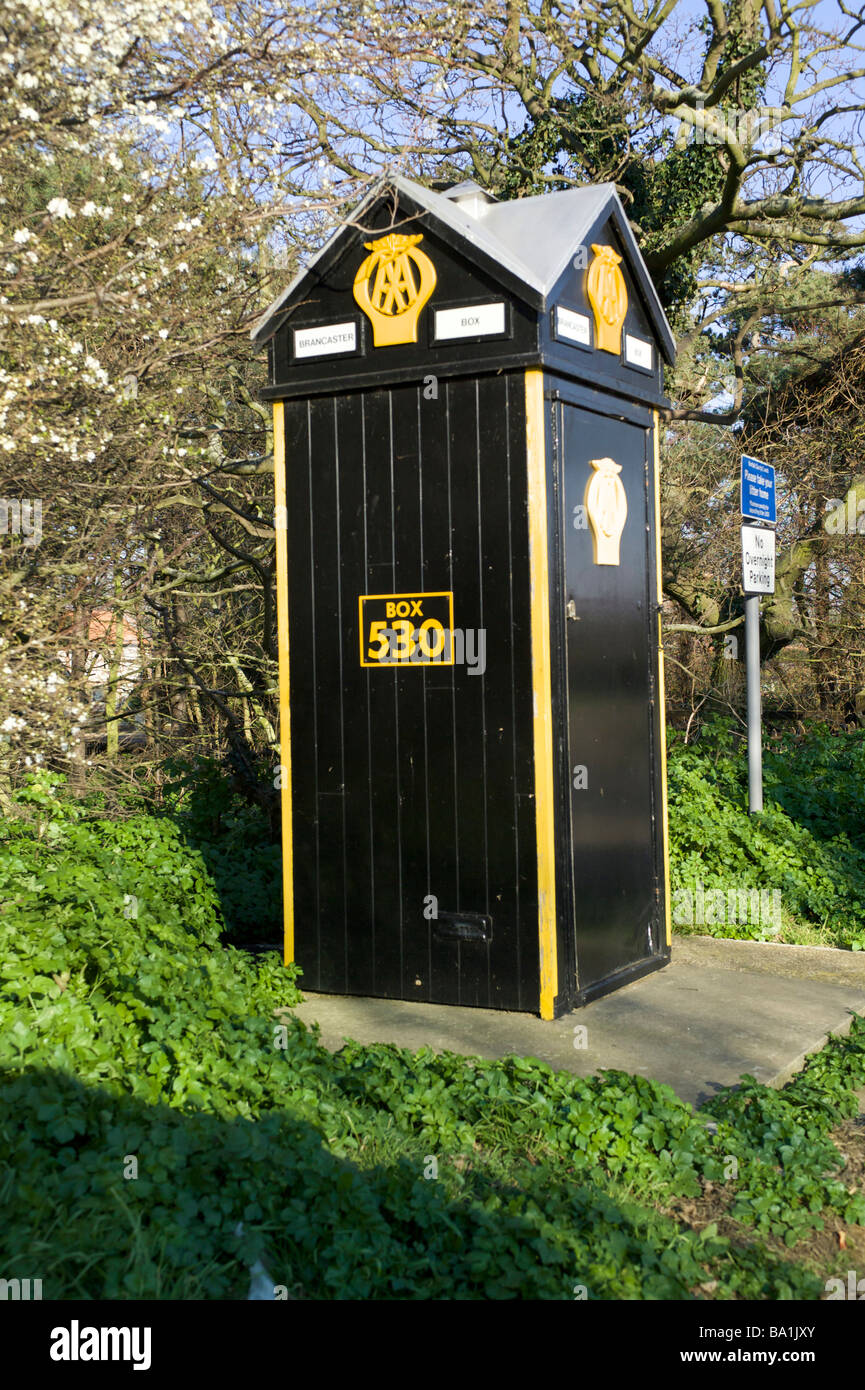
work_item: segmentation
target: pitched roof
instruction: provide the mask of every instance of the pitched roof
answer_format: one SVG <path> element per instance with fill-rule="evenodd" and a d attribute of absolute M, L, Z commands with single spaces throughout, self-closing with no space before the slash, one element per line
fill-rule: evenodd
<path fill-rule="evenodd" d="M 402 203 L 431 215 L 445 229 L 473 248 L 478 258 L 492 268 L 538 309 L 547 308 L 546 300 L 579 247 L 603 219 L 609 215 L 625 247 L 626 257 L 668 362 L 675 353 L 674 337 L 613 183 L 605 183 L 504 202 L 486 200 L 480 205 L 470 181 L 440 194 L 400 175 L 388 175 L 375 183 L 347 219 L 269 307 L 250 334 L 256 345 L 264 342 L 277 330 L 282 312 L 287 309 L 313 271 L 322 272 L 340 256 L 345 226 L 357 224 L 386 191 L 396 192 Z M 481 215 L 472 216 L 462 204 L 469 200 Z"/>

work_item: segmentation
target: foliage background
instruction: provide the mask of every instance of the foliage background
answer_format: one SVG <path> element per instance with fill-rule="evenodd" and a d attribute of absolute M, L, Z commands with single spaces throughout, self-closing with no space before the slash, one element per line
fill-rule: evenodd
<path fill-rule="evenodd" d="M 470 174 L 497 197 L 519 197 L 590 181 L 615 182 L 680 340 L 663 449 L 663 545 L 670 712 L 686 729 L 717 709 L 742 718 L 741 606 L 735 478 L 742 449 L 771 458 L 781 471 L 780 590 L 762 613 L 767 707 L 786 722 L 814 713 L 836 725 L 865 719 L 861 548 L 863 336 L 862 36 L 854 13 L 836 0 L 784 10 L 746 0 L 550 7 L 535 0 L 441 4 L 434 0 L 329 0 L 289 7 L 266 0 L 216 6 L 205 0 L 0 0 L 5 48 L 0 74 L 0 499 L 42 502 L 40 543 L 8 527 L 0 545 L 0 806 L 32 766 L 53 766 L 82 794 L 94 779 L 117 808 L 143 779 L 159 793 L 171 757 L 216 757 L 247 804 L 265 812 L 274 844 L 278 834 L 272 451 L 269 414 L 256 398 L 266 367 L 249 349 L 249 327 L 378 174 L 395 168 L 438 187 Z M 134 690 L 120 678 L 116 640 L 121 614 L 136 626 L 142 641 Z M 110 670 L 99 700 L 88 676 L 98 646 Z M 116 615 L 95 640 L 89 622 L 95 611 Z M 853 533 L 830 525 L 852 500 Z"/>

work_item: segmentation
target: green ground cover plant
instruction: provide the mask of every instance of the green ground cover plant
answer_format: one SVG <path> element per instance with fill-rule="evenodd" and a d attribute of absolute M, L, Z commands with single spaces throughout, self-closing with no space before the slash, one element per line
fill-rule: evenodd
<path fill-rule="evenodd" d="M 862 1195 L 852 1190 L 829 1132 L 840 1117 L 855 1113 L 855 1088 L 865 1083 L 865 1023 L 856 1019 L 848 1039 L 835 1040 L 780 1092 L 749 1079 L 698 1112 L 652 1080 L 611 1071 L 583 1080 L 530 1059 L 483 1060 L 350 1043 L 334 1056 L 290 1012 L 298 997 L 296 975 L 273 954 L 254 958 L 224 942 L 219 896 L 203 857 L 167 817 L 138 814 L 113 823 L 91 818 L 43 777 L 17 795 L 17 813 L 0 824 L 0 1209 L 0 1263 L 5 1277 L 42 1278 L 45 1298 L 244 1298 L 252 1261 L 262 1259 L 275 1285 L 294 1298 L 694 1298 L 819 1298 L 826 1273 L 796 1258 L 796 1245 L 829 1220 L 865 1220 Z M 670 1212 L 677 1198 L 698 1197 L 706 1183 L 730 1187 L 738 1235 L 692 1224 Z M 791 1259 L 766 1250 L 770 1235 L 791 1246 Z"/>
<path fill-rule="evenodd" d="M 764 751 L 764 812 L 757 818 L 748 814 L 746 745 L 730 719 L 707 720 L 697 742 L 685 745 L 683 734 L 670 730 L 668 771 L 671 885 L 674 892 L 674 929 L 718 936 L 821 944 L 865 950 L 865 824 L 861 816 L 861 789 L 865 780 L 865 731 L 838 733 L 817 724 L 803 736 L 790 733 L 771 737 Z M 782 921 L 737 921 L 725 920 L 690 924 L 677 913 L 676 889 L 695 891 L 699 883 L 703 889 L 779 891 Z"/>

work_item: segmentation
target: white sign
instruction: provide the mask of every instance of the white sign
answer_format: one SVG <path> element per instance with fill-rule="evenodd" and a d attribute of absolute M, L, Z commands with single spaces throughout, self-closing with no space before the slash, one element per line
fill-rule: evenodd
<path fill-rule="evenodd" d="M 591 335 L 590 320 L 588 316 L 561 306 L 556 306 L 556 334 L 561 338 L 576 342 L 586 346 L 591 346 Z"/>
<path fill-rule="evenodd" d="M 338 353 L 348 353 L 356 351 L 356 325 L 354 320 L 306 329 L 294 329 L 294 358 L 299 359 Z"/>
<path fill-rule="evenodd" d="M 775 533 L 772 529 L 745 526 L 741 527 L 742 543 L 743 575 L 743 589 L 745 593 L 775 593 Z"/>
<path fill-rule="evenodd" d="M 651 343 L 629 334 L 625 334 L 625 361 L 631 364 L 651 371 L 653 363 L 653 348 Z"/>
<path fill-rule="evenodd" d="M 505 306 L 503 302 L 472 305 L 458 308 L 437 310 L 435 314 L 435 340 L 451 339 L 500 334 L 505 333 Z"/>

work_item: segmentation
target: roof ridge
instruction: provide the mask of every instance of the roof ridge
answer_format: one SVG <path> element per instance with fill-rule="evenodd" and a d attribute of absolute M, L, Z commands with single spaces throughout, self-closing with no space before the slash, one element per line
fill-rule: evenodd
<path fill-rule="evenodd" d="M 669 361 L 676 349 L 672 332 L 614 183 L 588 184 L 545 194 L 489 203 L 482 217 L 475 217 L 453 199 L 399 173 L 385 173 L 372 182 L 360 200 L 322 246 L 257 321 L 250 336 L 259 345 L 277 331 L 280 314 L 286 309 L 300 284 L 333 255 L 336 242 L 387 189 L 412 202 L 420 213 L 427 212 L 497 272 L 505 285 L 509 284 L 535 309 L 545 309 L 548 298 L 579 247 L 609 206 L 617 233 L 625 245 L 632 275 Z M 582 207 L 582 214 L 562 218 L 562 198 Z M 534 262 L 526 258 L 526 250 L 534 257 Z"/>

